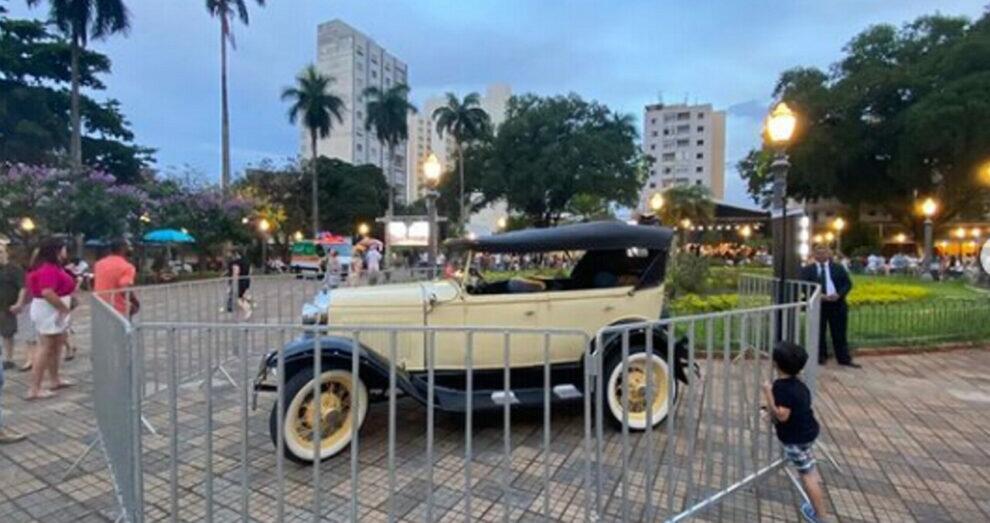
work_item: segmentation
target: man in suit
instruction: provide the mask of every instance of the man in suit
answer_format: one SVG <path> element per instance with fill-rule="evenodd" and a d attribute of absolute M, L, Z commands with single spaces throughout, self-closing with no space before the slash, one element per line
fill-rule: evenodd
<path fill-rule="evenodd" d="M 820 321 L 819 352 L 819 363 L 824 364 L 828 358 L 828 351 L 826 343 L 826 329 L 830 332 L 834 352 L 839 365 L 856 368 L 861 366 L 852 361 L 847 342 L 847 331 L 848 309 L 846 297 L 853 287 L 848 272 L 840 265 L 833 262 L 831 250 L 826 245 L 818 245 L 814 251 L 814 262 L 803 267 L 801 274 L 801 280 L 817 283 L 821 286 L 822 295 Z"/>

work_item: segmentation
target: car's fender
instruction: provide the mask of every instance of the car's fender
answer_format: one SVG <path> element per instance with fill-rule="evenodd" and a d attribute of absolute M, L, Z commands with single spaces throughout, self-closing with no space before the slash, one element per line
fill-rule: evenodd
<path fill-rule="evenodd" d="M 285 381 L 289 380 L 294 373 L 307 366 L 311 368 L 314 364 L 315 347 L 320 347 L 320 364 L 323 369 L 336 369 L 351 370 L 353 363 L 353 354 L 355 347 L 360 347 L 359 376 L 368 388 L 373 389 L 382 388 L 387 389 L 389 384 L 389 361 L 350 337 L 329 335 L 299 338 L 288 343 L 282 350 L 284 354 Z M 425 396 L 413 383 L 409 376 L 403 369 L 395 367 L 395 381 L 397 388 L 425 402 Z M 265 364 L 270 370 L 278 366 L 278 352 L 272 352 L 266 356 Z"/>

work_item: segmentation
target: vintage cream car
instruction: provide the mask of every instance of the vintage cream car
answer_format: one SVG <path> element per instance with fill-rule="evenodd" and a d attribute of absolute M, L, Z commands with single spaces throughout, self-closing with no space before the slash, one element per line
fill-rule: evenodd
<path fill-rule="evenodd" d="M 685 378 L 686 352 L 679 343 L 674 350 L 674 383 L 667 360 L 668 344 L 660 329 L 649 329 L 652 343 L 648 343 L 645 327 L 629 330 L 628 387 L 622 387 L 621 334 L 607 327 L 659 319 L 663 303 L 663 281 L 672 234 L 670 229 L 612 221 L 506 233 L 472 240 L 456 240 L 446 245 L 455 251 L 466 251 L 466 267 L 473 267 L 478 254 L 577 253 L 580 257 L 566 278 L 527 278 L 488 282 L 473 268 L 459 279 L 323 290 L 303 310 L 303 322 L 316 328 L 282 348 L 283 375 L 278 376 L 278 351 L 264 357 L 255 385 L 256 391 L 283 389 L 283 414 L 279 420 L 277 401 L 270 414 L 270 430 L 273 444 L 282 430 L 285 455 L 296 462 L 312 462 L 316 456 L 315 433 L 320 433 L 320 460 L 335 455 L 350 443 L 354 423 L 361 428 L 371 399 L 384 397 L 390 389 L 390 371 L 394 372 L 396 391 L 426 403 L 429 396 L 428 375 L 432 367 L 434 406 L 441 411 L 464 412 L 468 407 L 467 389 L 471 382 L 471 411 L 499 409 L 507 402 L 514 406 L 543 406 L 545 366 L 549 364 L 553 401 L 574 401 L 584 395 L 586 354 L 602 356 L 606 416 L 617 425 L 625 418 L 631 430 L 645 430 L 648 418 L 655 426 L 668 416 L 668 394 Z M 314 347 L 320 347 L 320 413 L 315 415 Z M 654 382 L 652 412 L 647 416 L 647 375 Z M 361 347 L 357 378 L 352 373 L 354 347 Z M 629 410 L 624 416 L 622 390 L 629 390 Z M 505 392 L 506 363 L 511 373 L 509 394 Z M 506 342 L 505 329 L 533 329 L 511 334 Z M 546 337 L 540 329 L 555 329 L 559 333 Z M 451 328 L 424 331 L 424 327 Z"/>

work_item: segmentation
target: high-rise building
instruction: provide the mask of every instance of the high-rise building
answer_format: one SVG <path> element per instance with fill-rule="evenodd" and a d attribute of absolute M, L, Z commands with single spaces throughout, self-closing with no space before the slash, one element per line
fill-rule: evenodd
<path fill-rule="evenodd" d="M 387 180 L 393 185 L 397 202 L 405 202 L 408 193 L 406 167 L 406 143 L 398 144 L 393 153 L 392 166 L 388 165 L 388 147 L 377 140 L 374 131 L 365 130 L 366 112 L 366 102 L 363 96 L 364 89 L 373 86 L 385 91 L 397 84 L 408 83 L 408 70 L 406 64 L 388 52 L 367 36 L 339 19 L 318 25 L 316 68 L 322 73 L 333 77 L 334 81 L 330 87 L 334 94 L 342 98 L 344 102 L 343 123 L 335 122 L 329 136 L 318 140 L 317 150 L 320 155 L 340 159 L 356 165 L 372 164 L 382 168 Z M 311 155 L 308 131 L 302 129 L 301 148 L 305 158 Z"/>
<path fill-rule="evenodd" d="M 676 105 L 654 104 L 646 106 L 644 118 L 643 152 L 654 159 L 649 168 L 649 176 L 640 198 L 641 208 L 645 208 L 651 195 L 677 185 L 701 185 L 709 188 L 714 199 L 721 201 L 724 197 L 725 127 L 725 112 L 714 110 L 711 104 L 695 105 L 680 104 Z"/>
<path fill-rule="evenodd" d="M 428 155 L 433 152 L 445 167 L 453 167 L 456 161 L 456 146 L 454 140 L 447 133 L 441 138 L 437 131 L 432 116 L 436 109 L 447 104 L 447 96 L 434 96 L 426 100 L 419 109 L 418 113 L 409 115 L 408 120 L 409 136 L 407 157 L 408 161 L 407 170 L 409 174 L 408 189 L 408 200 L 413 201 L 422 196 L 423 164 Z M 506 110 L 511 94 L 510 86 L 502 84 L 488 85 L 485 92 L 480 98 L 480 105 L 488 114 L 492 124 L 495 128 L 505 120 Z"/>

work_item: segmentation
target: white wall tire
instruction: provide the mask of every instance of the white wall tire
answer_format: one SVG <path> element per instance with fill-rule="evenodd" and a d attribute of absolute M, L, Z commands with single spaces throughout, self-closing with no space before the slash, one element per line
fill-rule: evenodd
<path fill-rule="evenodd" d="M 362 427 L 368 408 L 368 395 L 366 387 L 360 378 L 355 379 L 349 371 L 335 369 L 324 371 L 320 377 L 321 391 L 321 415 L 317 418 L 315 412 L 313 370 L 309 368 L 296 373 L 285 385 L 285 409 L 282 426 L 278 428 L 277 415 L 277 403 L 273 406 L 270 418 L 270 433 L 273 443 L 277 445 L 278 430 L 282 431 L 285 457 L 299 463 L 311 463 L 316 461 L 316 447 L 314 443 L 317 419 L 321 420 L 320 428 L 321 438 L 319 460 L 329 459 L 342 451 L 351 443 L 353 424 L 357 422 L 357 431 Z M 351 409 L 352 394 L 357 396 L 357 413 Z"/>
<path fill-rule="evenodd" d="M 656 353 L 649 354 L 642 348 L 631 348 L 625 363 L 628 370 L 629 383 L 625 389 L 629 395 L 628 403 L 629 411 L 626 415 L 629 429 L 635 431 L 646 430 L 648 418 L 654 428 L 665 420 L 672 404 L 671 397 L 676 401 L 678 384 L 671 374 L 667 362 Z M 624 415 L 623 382 L 623 365 L 620 351 L 616 351 L 616 354 L 607 361 L 604 371 L 606 380 L 604 384 L 606 405 L 610 420 L 617 428 L 622 429 Z M 647 416 L 647 369 L 651 364 L 652 368 L 649 376 L 653 382 L 653 401 L 650 416 Z"/>

